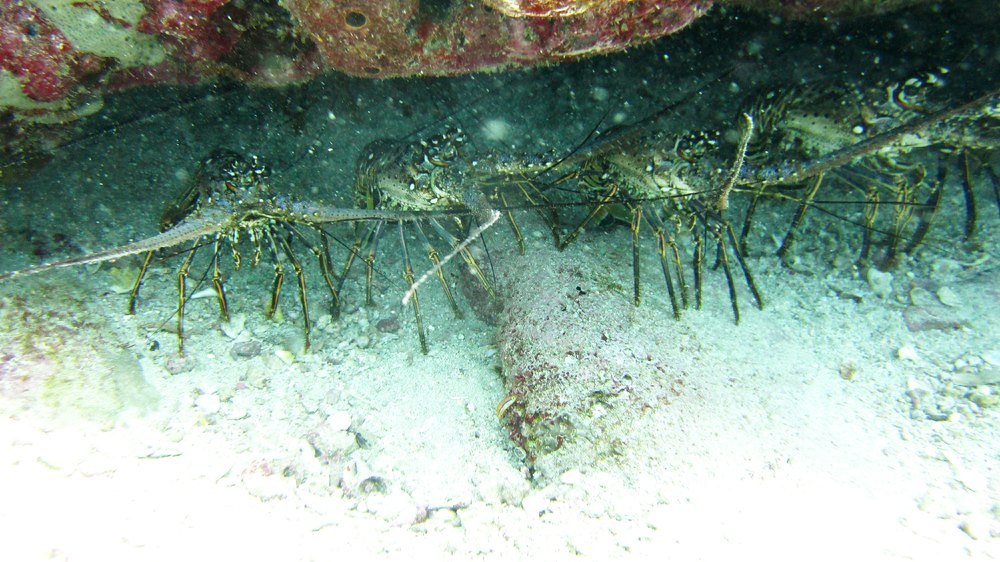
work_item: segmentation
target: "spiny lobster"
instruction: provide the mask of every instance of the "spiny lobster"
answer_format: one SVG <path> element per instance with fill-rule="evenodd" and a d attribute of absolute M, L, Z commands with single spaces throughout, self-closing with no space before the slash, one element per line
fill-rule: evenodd
<path fill-rule="evenodd" d="M 744 257 L 746 232 L 738 239 L 726 215 L 731 195 L 749 193 L 752 197 L 746 225 L 759 198 L 791 199 L 781 187 L 811 181 L 810 195 L 796 199 L 804 209 L 814 204 L 813 196 L 826 174 L 896 147 L 914 135 L 964 136 L 985 107 L 996 109 L 998 92 L 993 91 L 971 101 L 921 115 L 815 157 L 804 156 L 777 164 L 761 161 L 752 139 L 769 137 L 759 124 L 767 121 L 768 112 L 751 108 L 743 113 L 740 139 L 735 151 L 725 148 L 712 133 L 630 131 L 598 138 L 569 156 L 558 159 L 484 154 L 477 158 L 462 154 L 463 133 L 458 129 L 419 141 L 379 140 L 367 146 L 358 160 L 355 209 L 295 199 L 274 192 L 268 169 L 254 157 L 245 158 L 231 151 L 218 151 L 203 161 L 193 183 L 164 213 L 160 234 L 114 248 L 0 274 L 0 281 L 70 266 L 111 261 L 132 255 L 146 254 L 140 272 L 130 292 L 129 311 L 134 312 L 140 287 L 155 250 L 189 244 L 177 274 L 178 296 L 177 321 L 178 347 L 182 351 L 184 309 L 189 297 L 187 282 L 193 257 L 201 247 L 211 247 L 211 282 L 224 320 L 230 315 L 219 262 L 224 249 L 229 247 L 236 270 L 243 264 L 243 248 L 251 248 L 251 265 L 257 265 L 266 253 L 274 271 L 268 315 L 275 313 L 287 266 L 292 268 L 297 281 L 306 347 L 309 343 L 310 321 L 305 272 L 294 248 L 300 243 L 314 255 L 336 312 L 344 282 L 357 256 L 366 264 L 369 302 L 377 244 L 388 227 L 397 227 L 422 350 L 428 349 L 415 286 L 432 275 L 437 277 L 456 315 L 461 315 L 442 272 L 436 244 L 442 244 L 461 257 L 489 293 L 492 285 L 467 245 L 504 214 L 520 243 L 522 238 L 512 212 L 524 208 L 541 209 L 562 248 L 573 241 L 587 224 L 608 214 L 629 223 L 632 236 L 634 302 L 640 302 L 639 254 L 641 231 L 653 234 L 675 317 L 690 301 L 679 240 L 689 236 L 694 242 L 691 258 L 696 305 L 700 306 L 705 240 L 716 243 L 716 262 L 725 272 L 734 314 L 739 321 L 737 294 L 730 263 L 735 258 L 759 307 L 763 302 Z M 555 192 L 571 180 L 578 184 L 570 204 L 590 207 L 586 217 L 561 240 Z M 340 273 L 335 272 L 326 227 L 334 223 L 355 223 L 357 236 Z M 416 235 L 433 266 L 428 275 L 416 280 L 407 244 L 406 228 Z"/>

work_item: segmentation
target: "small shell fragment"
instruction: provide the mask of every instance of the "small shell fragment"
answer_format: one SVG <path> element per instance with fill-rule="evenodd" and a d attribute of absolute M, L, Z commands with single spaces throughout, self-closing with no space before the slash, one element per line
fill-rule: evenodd
<path fill-rule="evenodd" d="M 936 295 L 939 301 L 943 304 L 950 307 L 957 307 L 962 304 L 962 300 L 953 290 L 946 286 L 943 286 L 937 290 Z"/>
<path fill-rule="evenodd" d="M 987 369 L 977 372 L 966 372 L 956 373 L 952 378 L 952 383 L 959 386 L 970 387 L 975 387 L 983 385 L 988 385 L 1000 383 L 1000 369 Z"/>
<path fill-rule="evenodd" d="M 874 294 L 883 299 L 888 298 L 892 292 L 892 286 L 893 276 L 891 273 L 881 271 L 874 267 L 870 267 L 866 273 L 866 279 L 870 288 Z"/>
<path fill-rule="evenodd" d="M 274 355 L 284 363 L 290 365 L 295 362 L 295 355 L 290 351 L 286 349 L 279 349 L 274 351 Z"/>
<path fill-rule="evenodd" d="M 900 347 L 897 351 L 897 357 L 902 360 L 918 361 L 919 357 L 917 350 L 913 346 L 905 345 Z"/>

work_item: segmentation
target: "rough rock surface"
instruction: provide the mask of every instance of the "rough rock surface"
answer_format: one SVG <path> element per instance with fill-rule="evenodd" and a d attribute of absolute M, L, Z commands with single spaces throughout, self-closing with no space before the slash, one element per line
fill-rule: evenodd
<path fill-rule="evenodd" d="M 610 52 L 679 30 L 711 7 L 711 0 L 651 0 L 590 2 L 575 14 L 553 17 L 543 12 L 539 17 L 523 18 L 518 10 L 502 13 L 480 3 L 456 3 L 443 9 L 415 0 L 390 0 L 378 3 L 356 1 L 332 2 L 325 0 L 288 0 L 287 7 L 316 43 L 324 61 L 330 67 L 355 75 L 379 76 L 443 75 L 552 61 Z"/>
<path fill-rule="evenodd" d="M 613 51 L 676 31 L 709 9 L 712 0 L 652 0 L 573 3 L 580 9 L 555 15 L 536 11 L 537 17 L 518 17 L 518 12 L 498 11 L 482 3 L 422 3 L 415 0 L 385 0 L 378 2 L 314 0 L 253 0 L 238 3 L 227 0 L 180 2 L 173 0 L 99 0 L 80 2 L 72 0 L 0 0 L 0 110 L 10 112 L 18 120 L 61 122 L 77 119 L 82 105 L 101 91 L 140 84 L 167 82 L 195 82 L 225 74 L 253 84 L 280 85 L 305 80 L 328 68 L 362 76 L 444 75 L 566 59 Z M 91 112 L 101 105 L 90 103 Z"/>
<path fill-rule="evenodd" d="M 135 85 L 168 82 L 193 83 L 224 75 L 259 85 L 282 85 L 304 81 L 327 69 L 368 77 L 447 75 L 561 61 L 616 51 L 675 32 L 708 11 L 713 0 L 489 0 L 485 2 L 420 2 L 416 0 L 246 0 L 200 0 L 186 3 L 173 0 L 0 0 L 0 146 L 8 150 L 19 141 L 26 123 L 66 123 L 101 109 L 101 92 Z M 734 3 L 794 17 L 879 13 L 922 0 L 804 0 L 793 2 L 766 0 L 728 0 Z"/>
<path fill-rule="evenodd" d="M 686 378 L 693 359 L 682 340 L 659 346 L 636 326 L 633 316 L 636 312 L 615 282 L 594 283 L 594 272 L 549 248 L 536 248 L 525 260 L 559 265 L 551 268 L 511 267 L 504 281 L 506 303 L 497 337 L 509 399 L 515 402 L 502 414 L 512 440 L 524 450 L 537 478 L 545 482 L 572 468 L 613 465 L 634 454 L 630 449 L 630 434 L 651 410 L 668 408 L 672 399 L 684 392 Z"/>

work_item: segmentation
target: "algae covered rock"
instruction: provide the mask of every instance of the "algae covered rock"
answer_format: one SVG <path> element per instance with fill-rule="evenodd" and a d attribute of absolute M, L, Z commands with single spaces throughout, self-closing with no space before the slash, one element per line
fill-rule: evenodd
<path fill-rule="evenodd" d="M 61 356 L 50 365 L 52 369 L 42 383 L 39 395 L 41 403 L 62 415 L 77 415 L 85 419 L 101 423 L 112 423 L 123 411 L 132 409 L 141 415 L 155 410 L 159 400 L 157 390 L 144 379 L 138 359 L 134 353 L 126 350 L 112 351 L 89 344 L 75 345 L 84 348 Z M 77 364 L 72 358 L 89 357 L 87 364 Z"/>
<path fill-rule="evenodd" d="M 52 306 L 14 295 L 0 302 L 0 395 L 6 402 L 4 409 L 11 413 L 22 410 L 66 420 L 82 419 L 104 425 L 113 424 L 125 411 L 143 415 L 156 410 L 160 399 L 159 392 L 145 379 L 137 354 L 128 348 L 107 346 L 100 340 L 101 329 L 79 312 L 66 312 L 80 308 Z"/>

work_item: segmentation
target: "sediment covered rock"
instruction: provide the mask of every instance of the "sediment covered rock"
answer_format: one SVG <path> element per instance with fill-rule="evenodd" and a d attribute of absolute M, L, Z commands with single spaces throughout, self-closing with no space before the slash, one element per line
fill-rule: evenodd
<path fill-rule="evenodd" d="M 512 260 L 554 265 L 543 268 L 514 263 L 502 276 L 502 290 L 505 300 L 498 337 L 508 397 L 499 409 L 513 441 L 525 451 L 529 465 L 540 480 L 549 481 L 567 470 L 614 464 L 626 457 L 636 458 L 630 449 L 634 431 L 651 411 L 665 407 L 683 392 L 691 358 L 685 351 L 682 341 L 672 348 L 659 348 L 653 354 L 654 339 L 645 336 L 633 322 L 634 308 L 617 281 L 594 282 L 610 276 L 595 274 L 591 266 L 548 248 L 539 248 L 526 257 Z"/>

